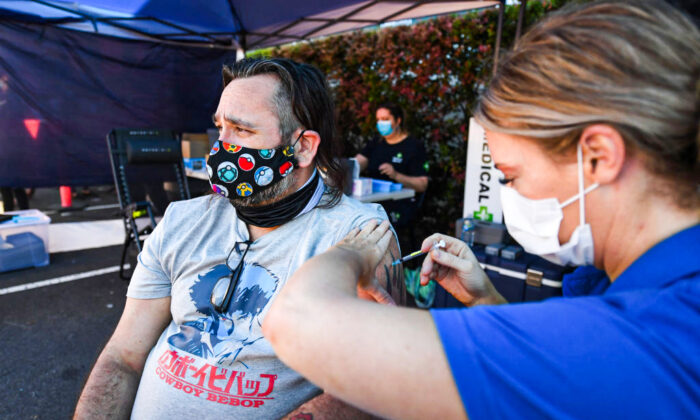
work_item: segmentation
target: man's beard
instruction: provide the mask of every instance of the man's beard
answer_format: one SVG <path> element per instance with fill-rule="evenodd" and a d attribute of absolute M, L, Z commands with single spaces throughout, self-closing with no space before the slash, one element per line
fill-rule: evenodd
<path fill-rule="evenodd" d="M 267 205 L 278 201 L 290 194 L 296 192 L 292 190 L 297 180 L 297 171 L 291 171 L 293 172 L 271 187 L 249 197 L 244 197 L 228 198 L 234 207 L 239 208 L 249 208 Z"/>

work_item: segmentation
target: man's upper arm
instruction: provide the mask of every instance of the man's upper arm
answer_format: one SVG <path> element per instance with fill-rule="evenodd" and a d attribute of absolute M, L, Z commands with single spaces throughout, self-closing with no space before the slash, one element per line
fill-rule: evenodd
<path fill-rule="evenodd" d="M 113 357 L 117 357 L 134 371 L 141 372 L 148 354 L 171 319 L 170 304 L 170 296 L 156 299 L 140 299 L 128 298 L 121 318 L 106 347 Z"/>
<path fill-rule="evenodd" d="M 398 305 L 402 306 L 406 306 L 406 291 L 401 264 L 392 266 L 392 262 L 401 257 L 395 235 L 390 244 L 384 257 L 377 267 L 375 274 L 381 286 L 384 287 Z"/>
<path fill-rule="evenodd" d="M 170 317 L 169 305 L 170 297 L 145 300 L 127 298 L 126 305 L 118 326 L 95 364 L 78 401 L 74 417 L 76 419 L 95 419 L 128 418 L 132 408 L 141 373 L 148 355 Z"/>

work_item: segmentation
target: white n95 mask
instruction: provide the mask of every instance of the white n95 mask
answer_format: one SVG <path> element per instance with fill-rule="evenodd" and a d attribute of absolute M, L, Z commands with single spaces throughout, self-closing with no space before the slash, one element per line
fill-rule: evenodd
<path fill-rule="evenodd" d="M 596 183 L 584 190 L 583 179 L 582 151 L 580 144 L 577 148 L 578 174 L 579 193 L 560 204 L 556 198 L 541 199 L 537 200 L 527 198 L 519 194 L 515 189 L 505 186 L 501 186 L 501 200 L 506 227 L 510 235 L 523 247 L 526 252 L 538 255 L 553 263 L 561 265 L 589 265 L 593 263 L 593 241 L 590 224 L 585 223 L 585 215 L 584 196 L 600 185 Z M 562 209 L 579 199 L 579 209 L 580 223 L 573 232 L 568 242 L 562 245 L 559 242 L 558 236 L 563 214 Z"/>

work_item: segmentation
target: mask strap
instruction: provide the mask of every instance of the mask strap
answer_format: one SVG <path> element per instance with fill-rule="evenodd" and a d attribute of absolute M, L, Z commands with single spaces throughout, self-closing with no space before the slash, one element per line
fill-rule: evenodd
<path fill-rule="evenodd" d="M 577 158 L 578 180 L 578 186 L 580 198 L 579 202 L 580 224 L 581 225 L 585 224 L 585 203 L 584 199 L 585 195 L 584 188 L 584 176 L 582 157 L 582 147 L 580 143 L 578 143 L 577 148 Z"/>
<path fill-rule="evenodd" d="M 305 132 L 306 131 L 308 130 L 304 129 L 303 129 L 300 134 L 292 145 L 292 148 L 296 147 L 295 146 L 301 138 Z"/>
<path fill-rule="evenodd" d="M 584 199 L 585 195 L 597 188 L 600 184 L 595 183 L 584 189 L 583 163 L 582 160 L 582 149 L 580 144 L 577 146 L 578 186 L 579 193 L 562 203 L 561 202 L 560 208 L 564 208 L 578 199 L 579 199 L 579 205 L 580 225 L 585 224 L 585 203 Z"/>

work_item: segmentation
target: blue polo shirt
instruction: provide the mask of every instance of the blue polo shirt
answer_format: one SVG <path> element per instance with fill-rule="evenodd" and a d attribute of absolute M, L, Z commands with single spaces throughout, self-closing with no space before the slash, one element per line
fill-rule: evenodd
<path fill-rule="evenodd" d="M 431 311 L 456 383 L 467 413 L 471 419 L 528 418 L 700 418 L 700 225 L 696 225 L 660 242 L 635 261 L 600 295 L 550 299 L 543 302 Z"/>

